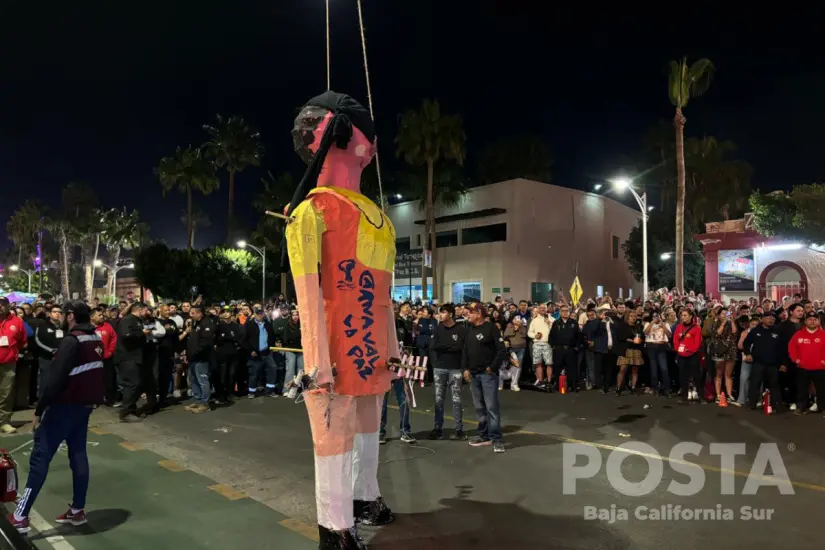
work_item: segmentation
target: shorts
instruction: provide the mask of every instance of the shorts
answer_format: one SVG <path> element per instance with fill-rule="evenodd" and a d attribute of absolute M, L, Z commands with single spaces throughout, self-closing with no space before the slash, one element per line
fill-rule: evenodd
<path fill-rule="evenodd" d="M 628 365 L 633 366 L 640 366 L 644 364 L 643 356 L 641 350 L 637 349 L 627 349 L 624 356 L 618 358 L 617 365 L 622 366 Z"/>
<path fill-rule="evenodd" d="M 552 353 L 549 343 L 543 342 L 533 342 L 532 355 L 534 367 L 543 363 L 546 366 L 550 366 L 553 364 Z"/>

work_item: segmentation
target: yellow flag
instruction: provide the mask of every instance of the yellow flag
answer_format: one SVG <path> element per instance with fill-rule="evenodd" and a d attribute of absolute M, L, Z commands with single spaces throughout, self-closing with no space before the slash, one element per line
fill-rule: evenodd
<path fill-rule="evenodd" d="M 571 296 L 572 302 L 572 306 L 575 307 L 577 306 L 582 296 L 583 292 L 578 276 L 576 276 L 574 281 L 569 291 Z"/>

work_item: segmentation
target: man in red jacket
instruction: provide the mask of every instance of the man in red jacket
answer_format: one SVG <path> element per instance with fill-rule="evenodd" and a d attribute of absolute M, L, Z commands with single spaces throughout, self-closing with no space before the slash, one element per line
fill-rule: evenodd
<path fill-rule="evenodd" d="M 95 332 L 100 336 L 103 344 L 104 351 L 103 356 L 105 389 L 105 399 L 104 403 L 108 406 L 112 406 L 116 400 L 117 394 L 117 383 L 113 357 L 115 352 L 117 341 L 117 334 L 113 326 L 104 320 L 104 316 L 105 308 L 101 306 L 93 310 L 91 314 L 91 320 L 95 328 Z"/>
<path fill-rule="evenodd" d="M 825 331 L 819 325 L 819 320 L 817 314 L 809 311 L 805 318 L 805 326 L 795 333 L 788 343 L 788 351 L 790 359 L 798 366 L 797 397 L 797 407 L 793 414 L 801 415 L 808 405 L 809 388 L 812 381 L 818 395 L 825 395 Z"/>
<path fill-rule="evenodd" d="M 19 356 L 28 341 L 23 321 L 18 317 L 10 312 L 10 305 L 8 299 L 0 296 L 0 432 L 7 434 L 15 433 L 16 429 L 10 424 L 13 407 L 13 391 L 15 386 L 16 366 Z"/>
<path fill-rule="evenodd" d="M 681 397 L 679 403 L 686 403 L 692 400 L 698 400 L 697 388 L 701 387 L 702 374 L 700 364 L 702 341 L 701 328 L 697 325 L 693 311 L 689 309 L 683 309 L 680 314 L 680 321 L 673 330 L 673 345 L 677 355 L 677 363 L 679 368 Z M 690 390 L 691 379 L 694 384 L 694 389 Z"/>

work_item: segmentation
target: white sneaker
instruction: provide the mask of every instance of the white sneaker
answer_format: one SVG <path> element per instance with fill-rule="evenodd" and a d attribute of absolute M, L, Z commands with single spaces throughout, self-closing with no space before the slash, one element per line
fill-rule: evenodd
<path fill-rule="evenodd" d="M 757 408 L 761 408 L 763 405 L 763 401 L 761 400 L 759 400 L 757 404 Z"/>
<path fill-rule="evenodd" d="M 181 391 L 176 389 L 176 390 L 173 391 L 173 396 L 176 398 L 180 398 L 181 396 Z"/>
<path fill-rule="evenodd" d="M 511 391 L 515 391 L 516 392 L 520 391 L 520 387 L 518 385 L 515 385 L 511 386 Z"/>
<path fill-rule="evenodd" d="M 499 386 L 498 389 L 498 391 L 503 391 L 504 387 L 503 386 Z"/>
<path fill-rule="evenodd" d="M 542 383 L 538 380 L 536 380 L 533 385 L 536 387 L 539 387 L 541 384 Z"/>
<path fill-rule="evenodd" d="M 818 406 L 817 402 L 814 402 L 809 409 L 809 412 L 818 412 Z"/>
<path fill-rule="evenodd" d="M 792 411 L 796 411 L 797 409 L 797 405 L 794 403 L 792 403 L 789 408 L 791 412 Z"/>

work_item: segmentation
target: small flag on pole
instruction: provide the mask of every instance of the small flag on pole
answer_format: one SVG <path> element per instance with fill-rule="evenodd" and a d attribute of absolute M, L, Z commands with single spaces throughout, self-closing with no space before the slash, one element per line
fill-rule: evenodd
<path fill-rule="evenodd" d="M 578 276 L 576 276 L 572 285 L 569 291 L 571 296 L 572 306 L 575 307 L 577 306 L 582 296 L 583 292 Z"/>

